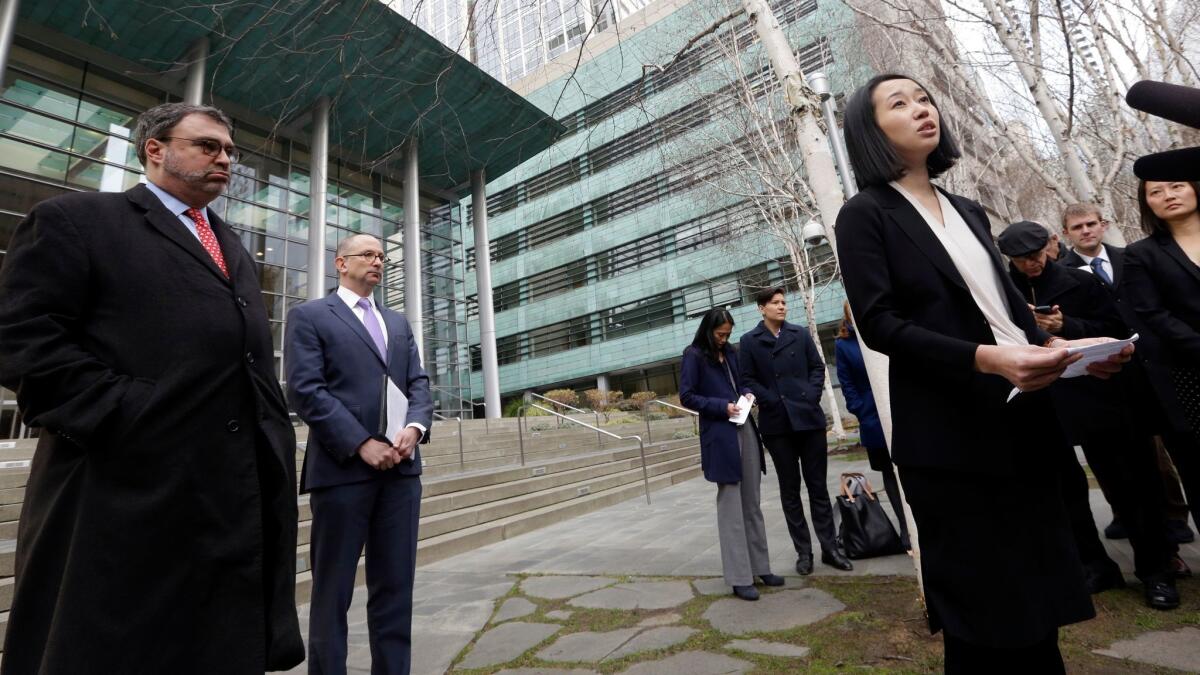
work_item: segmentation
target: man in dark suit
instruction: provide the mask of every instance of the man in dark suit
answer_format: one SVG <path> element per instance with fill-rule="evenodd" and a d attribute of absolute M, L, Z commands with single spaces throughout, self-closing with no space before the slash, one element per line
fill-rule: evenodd
<path fill-rule="evenodd" d="M 1061 259 L 1062 264 L 1094 273 L 1103 283 L 1114 299 L 1126 325 L 1136 327 L 1138 320 L 1121 301 L 1120 288 L 1123 275 L 1124 248 L 1104 244 L 1103 240 L 1109 226 L 1098 205 L 1078 202 L 1065 207 L 1062 217 L 1063 235 L 1072 243 L 1073 249 Z M 1194 540 L 1194 535 L 1187 523 L 1188 509 L 1178 475 L 1163 445 L 1156 442 L 1156 455 L 1162 482 L 1166 491 L 1167 527 L 1169 536 L 1174 543 L 1188 543 Z M 1104 529 L 1108 538 L 1125 538 L 1128 534 L 1117 511 L 1111 524 Z M 1144 343 L 1142 353 L 1135 357 L 1136 362 L 1143 360 L 1146 354 L 1155 351 Z"/>
<path fill-rule="evenodd" d="M 801 475 L 807 486 L 814 527 L 822 549 L 822 562 L 844 571 L 853 570 L 852 564 L 838 548 L 826 478 L 827 466 L 826 421 L 820 402 L 825 376 L 824 364 L 811 335 L 805 328 L 786 322 L 787 308 L 783 288 L 761 290 L 755 297 L 763 319 L 756 327 L 742 336 L 739 342 L 740 371 L 745 384 L 753 391 L 759 408 L 758 425 L 777 472 L 784 514 L 798 558 L 795 569 L 804 576 L 813 572 L 812 544 L 800 493 Z"/>
<path fill-rule="evenodd" d="M 205 207 L 226 188 L 235 154 L 229 119 L 216 108 L 175 103 L 146 110 L 134 131 L 134 143 L 148 182 L 124 193 L 72 194 L 38 203 L 14 233 L 0 277 L 0 382 L 16 391 L 24 418 L 41 431 L 26 489 L 16 555 L 16 579 L 3 659 L 4 673 L 218 672 L 251 674 L 291 668 L 304 658 L 294 601 L 297 512 L 295 496 L 295 437 L 272 364 L 272 341 L 254 263 L 234 232 Z"/>
<path fill-rule="evenodd" d="M 1135 573 L 1145 586 L 1147 604 L 1158 609 L 1172 609 L 1180 604 L 1169 566 L 1177 548 L 1167 540 L 1163 487 L 1159 478 L 1152 434 L 1145 426 L 1136 390 L 1129 385 L 1137 364 L 1133 362 L 1109 380 L 1085 377 L 1057 381 L 1050 389 L 1068 440 L 1082 447 L 1089 466 L 1115 510 L 1125 514 L 1135 557 Z M 1011 260 L 1010 276 L 1029 303 L 1039 326 L 1051 334 L 1070 340 L 1092 337 L 1126 337 L 1128 333 L 1112 298 L 1095 275 L 1054 262 L 1051 254 L 1056 244 L 1045 227 L 1033 222 L 1023 221 L 1009 225 L 998 237 L 998 246 Z M 1089 505 L 1087 481 L 1070 445 L 1065 445 L 1059 457 L 1063 481 L 1063 495 L 1091 593 L 1126 585 L 1119 568 L 1106 552 L 1099 539 Z M 1049 306 L 1050 312 L 1035 309 Z"/>
<path fill-rule="evenodd" d="M 410 326 L 402 314 L 377 306 L 371 294 L 381 279 L 385 258 L 380 241 L 369 235 L 352 235 L 338 244 L 335 261 L 340 283 L 335 294 L 297 306 L 289 314 L 285 353 L 289 401 L 310 428 L 300 490 L 311 492 L 313 581 L 308 656 L 310 673 L 345 673 L 347 650 L 346 613 L 351 602 L 358 562 L 365 543 L 367 552 L 368 618 L 373 673 L 407 674 L 410 668 L 412 600 L 421 491 L 419 442 L 427 439 L 433 411 L 429 385 Z M 387 419 L 383 387 L 393 388 L 390 398 L 407 398 L 407 410 L 402 419 Z M 394 436 L 382 433 L 394 426 Z"/>

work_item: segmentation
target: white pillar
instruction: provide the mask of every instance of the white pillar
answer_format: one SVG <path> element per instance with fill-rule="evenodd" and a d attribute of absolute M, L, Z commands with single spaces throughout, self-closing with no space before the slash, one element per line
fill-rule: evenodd
<path fill-rule="evenodd" d="M 597 388 L 598 390 L 607 394 L 609 391 L 609 380 L 607 374 L 601 374 L 597 376 Z"/>
<path fill-rule="evenodd" d="M 330 100 L 321 96 L 314 105 L 312 116 L 312 129 L 310 145 L 310 194 L 308 252 L 308 299 L 318 299 L 326 296 L 325 264 L 326 260 L 325 240 L 326 236 L 326 215 Z"/>
<path fill-rule="evenodd" d="M 485 188 L 486 176 L 484 168 L 471 171 L 472 201 L 477 292 L 485 414 L 485 418 L 496 419 L 501 417 L 500 391 L 498 371 L 498 361 L 490 263 L 490 246 L 487 225 L 487 200 Z"/>
<path fill-rule="evenodd" d="M 403 246 L 404 254 L 405 302 L 404 313 L 412 329 L 419 353 L 424 364 L 423 280 L 421 250 L 419 185 L 419 166 L 418 143 L 416 137 L 409 140 L 404 157 L 403 178 L 404 235 Z"/>
<path fill-rule="evenodd" d="M 19 6 L 19 0 L 0 0 L 0 81 L 2 81 L 7 69 L 8 58 L 15 31 Z"/>
<path fill-rule="evenodd" d="M 187 74 L 184 89 L 183 98 L 185 103 L 199 105 L 203 103 L 205 90 L 206 70 L 206 63 L 209 52 L 209 38 L 201 37 L 193 45 L 188 54 Z"/>

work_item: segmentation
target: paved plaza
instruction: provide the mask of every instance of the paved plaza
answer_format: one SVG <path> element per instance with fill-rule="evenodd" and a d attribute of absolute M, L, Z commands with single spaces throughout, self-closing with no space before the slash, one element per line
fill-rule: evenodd
<path fill-rule="evenodd" d="M 788 579 L 785 588 L 767 590 L 756 604 L 734 599 L 722 581 L 715 517 L 715 489 L 700 477 L 652 494 L 653 504 L 635 499 L 420 568 L 415 582 L 413 675 L 431 675 L 466 669 L 508 673 L 588 673 L 625 658 L 618 672 L 697 675 L 754 671 L 753 655 L 768 655 L 782 672 L 802 670 L 808 647 L 759 637 L 815 623 L 842 612 L 844 604 L 794 573 L 794 555 L 779 506 L 774 471 L 764 478 L 762 496 L 773 570 Z M 1118 642 L 1096 653 L 1200 673 L 1200 644 L 1194 629 L 1174 632 L 1147 632 L 1137 639 Z M 350 613 L 350 672 L 369 673 L 365 588 L 358 588 Z M 911 557 L 900 555 L 854 562 L 854 575 L 915 575 Z M 610 630 L 605 625 L 572 630 L 574 619 L 596 610 L 615 610 L 645 618 Z M 830 460 L 831 495 L 842 471 L 864 471 L 877 487 L 882 481 L 861 461 Z M 701 651 L 680 647 L 697 633 L 696 624 L 712 628 L 723 638 Z M 1115 560 L 1131 575 L 1132 561 L 1127 542 L 1106 542 Z M 688 604 L 703 597 L 716 598 L 697 620 L 684 620 Z M 1093 509 L 1100 527 L 1109 521 L 1111 515 L 1098 490 L 1092 490 Z M 561 668 L 507 668 L 532 656 L 540 663 L 562 663 Z M 1183 556 L 1200 569 L 1200 546 L 1184 546 Z M 814 576 L 847 576 L 817 562 Z M 554 602 L 557 609 L 541 614 L 538 603 Z M 307 631 L 307 606 L 301 606 L 302 630 Z"/>

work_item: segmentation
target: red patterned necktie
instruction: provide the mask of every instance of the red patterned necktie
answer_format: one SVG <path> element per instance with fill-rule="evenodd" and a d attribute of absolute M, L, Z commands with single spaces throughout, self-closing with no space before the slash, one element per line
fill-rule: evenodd
<path fill-rule="evenodd" d="M 184 213 L 195 222 L 200 242 L 213 259 L 217 266 L 228 279 L 229 274 L 220 248 L 214 233 L 203 214 L 202 209 L 190 208 Z"/>

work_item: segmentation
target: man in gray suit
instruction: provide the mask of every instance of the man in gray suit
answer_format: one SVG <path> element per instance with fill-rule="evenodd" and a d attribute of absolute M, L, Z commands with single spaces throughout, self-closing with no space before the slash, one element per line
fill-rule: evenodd
<path fill-rule="evenodd" d="M 289 314 L 285 351 L 289 403 L 310 428 L 300 491 L 310 493 L 313 518 L 311 541 L 313 578 L 308 651 L 309 673 L 346 673 L 348 612 L 360 555 L 367 547 L 368 622 L 373 673 L 407 675 L 410 669 L 412 595 L 421 491 L 419 442 L 427 440 L 433 409 L 428 382 L 410 326 L 402 314 L 377 306 L 371 294 L 381 279 L 385 258 L 380 241 L 368 235 L 354 235 L 341 241 L 335 254 L 340 286 L 333 295 L 297 306 Z M 409 401 L 402 428 L 391 438 L 379 433 L 386 421 L 381 392 L 389 381 Z"/>

